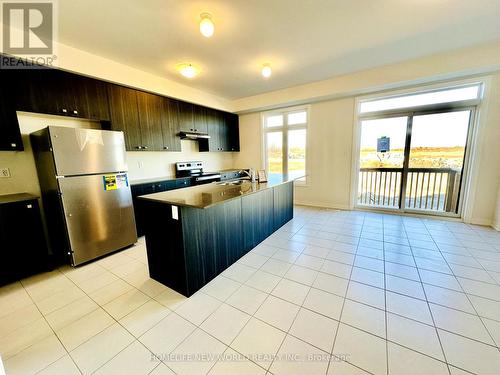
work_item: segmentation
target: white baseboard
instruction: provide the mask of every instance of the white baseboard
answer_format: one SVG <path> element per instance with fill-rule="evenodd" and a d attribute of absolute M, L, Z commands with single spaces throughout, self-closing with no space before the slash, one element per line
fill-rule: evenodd
<path fill-rule="evenodd" d="M 471 219 L 467 221 L 463 220 L 468 224 L 479 225 L 484 226 L 488 226 L 493 227 L 493 224 L 491 220 L 490 219 L 480 218 L 471 218 Z"/>
<path fill-rule="evenodd" d="M 303 200 L 294 200 L 294 204 L 299 205 L 315 207 L 322 208 L 334 209 L 345 210 L 350 210 L 351 208 L 347 205 L 340 205 L 323 202 L 301 201 Z"/>
<path fill-rule="evenodd" d="M 496 231 L 500 231 L 500 222 L 496 222 L 498 223 L 493 223 L 492 226 L 492 228 L 496 230 Z"/>

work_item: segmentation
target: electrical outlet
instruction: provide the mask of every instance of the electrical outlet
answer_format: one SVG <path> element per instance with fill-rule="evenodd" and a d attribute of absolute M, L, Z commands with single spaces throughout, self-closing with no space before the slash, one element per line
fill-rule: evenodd
<path fill-rule="evenodd" d="M 10 178 L 11 176 L 9 168 L 0 168 L 0 178 Z"/>

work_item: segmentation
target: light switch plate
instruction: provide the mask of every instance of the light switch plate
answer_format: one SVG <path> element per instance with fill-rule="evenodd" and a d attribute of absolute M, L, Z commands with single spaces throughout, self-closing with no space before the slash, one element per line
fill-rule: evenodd
<path fill-rule="evenodd" d="M 10 178 L 11 176 L 9 168 L 0 168 L 0 178 Z"/>

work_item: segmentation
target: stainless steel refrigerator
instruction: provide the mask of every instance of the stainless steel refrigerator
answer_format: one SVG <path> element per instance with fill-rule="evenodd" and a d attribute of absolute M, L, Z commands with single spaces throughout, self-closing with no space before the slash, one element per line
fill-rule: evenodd
<path fill-rule="evenodd" d="M 67 257 L 72 265 L 78 265 L 135 243 L 137 238 L 130 186 L 128 179 L 125 152 L 124 136 L 122 132 L 49 126 L 30 135 L 36 163 L 39 180 L 42 192 L 42 200 L 52 253 L 61 260 Z"/>

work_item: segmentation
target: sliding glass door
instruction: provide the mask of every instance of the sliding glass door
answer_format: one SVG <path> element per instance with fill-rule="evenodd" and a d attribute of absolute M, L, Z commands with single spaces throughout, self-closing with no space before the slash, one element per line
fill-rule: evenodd
<path fill-rule="evenodd" d="M 358 185 L 357 205 L 372 207 L 450 215 L 457 216 L 460 212 L 460 200 L 466 168 L 466 159 L 470 129 L 474 112 L 474 108 L 464 108 L 419 112 L 410 112 L 404 115 L 379 116 L 361 121 L 360 162 Z"/>
<path fill-rule="evenodd" d="M 462 110 L 413 116 L 411 127 L 411 138 L 409 149 L 408 167 L 406 177 L 405 208 L 410 209 L 458 214 L 459 202 L 470 121 L 472 114 L 472 110 Z"/>
<path fill-rule="evenodd" d="M 399 116 L 361 121 L 360 168 L 358 184 L 358 204 L 376 207 L 399 208 L 400 204 L 402 175 L 405 157 L 405 148 L 408 120 L 408 116 Z"/>

